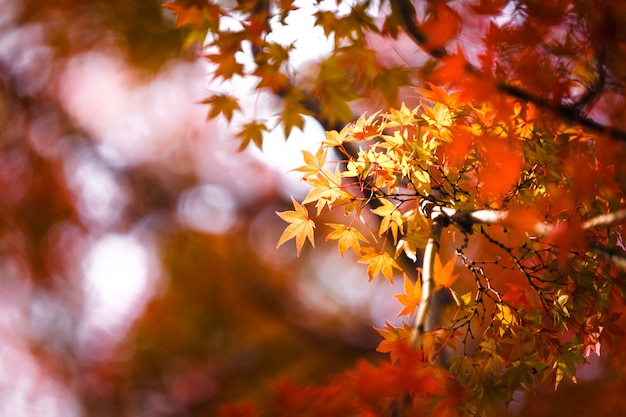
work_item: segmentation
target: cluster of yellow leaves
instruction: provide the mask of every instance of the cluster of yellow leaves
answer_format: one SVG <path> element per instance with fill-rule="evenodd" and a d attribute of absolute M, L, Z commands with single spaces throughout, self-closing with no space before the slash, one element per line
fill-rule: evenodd
<path fill-rule="evenodd" d="M 503 98 L 491 104 L 468 102 L 457 93 L 448 93 L 440 88 L 432 86 L 428 89 L 416 89 L 424 101 L 412 109 L 403 104 L 397 109 L 362 116 L 338 131 L 328 131 L 317 153 L 303 152 L 305 164 L 297 169 L 312 189 L 302 203 L 315 205 L 316 217 L 340 208 L 346 221 L 333 220 L 326 240 L 337 240 L 340 255 L 352 250 L 358 257 L 358 262 L 366 264 L 369 281 L 380 274 L 391 283 L 396 274 L 403 276 L 404 292 L 394 296 L 402 306 L 399 316 L 414 316 L 423 300 L 421 278 L 410 278 L 412 271 L 403 268 L 409 263 L 398 261 L 402 254 L 416 262 L 430 235 L 430 221 L 418 209 L 418 202 L 434 191 L 439 204 L 459 210 L 490 208 L 510 210 L 510 228 L 516 230 L 516 245 L 525 242 L 518 260 L 518 270 L 531 260 L 534 248 L 545 251 L 545 247 L 528 239 L 538 219 L 558 218 L 573 208 L 590 211 L 592 207 L 609 207 L 596 197 L 604 192 L 570 169 L 582 158 L 593 171 L 593 153 L 581 133 L 550 121 L 538 126 L 539 112 L 532 105 Z M 453 324 L 423 335 L 422 346 L 428 343 L 428 359 L 445 345 L 453 345 L 458 330 L 489 310 L 490 321 L 473 355 L 453 363 L 458 376 L 476 387 L 476 397 L 510 401 L 515 390 L 532 389 L 536 372 L 552 376 L 557 385 L 565 378 L 574 378 L 576 366 L 584 361 L 583 353 L 599 346 L 599 337 L 582 336 L 572 342 L 563 340 L 563 333 L 581 327 L 573 311 L 575 304 L 582 318 L 594 310 L 582 313 L 572 294 L 566 292 L 557 284 L 544 286 L 539 294 L 537 287 L 487 282 L 476 290 L 458 293 L 452 287 L 460 276 L 455 270 L 456 256 L 443 261 L 437 252 L 434 260 L 433 277 L 435 290 L 448 289 L 456 304 Z M 384 339 L 377 350 L 390 353 L 394 361 L 411 334 L 411 327 L 406 324 L 398 328 L 388 325 L 380 332 Z M 307 237 L 312 237 L 313 221 L 303 210 L 281 237 L 280 243 L 295 237 L 299 253 Z M 479 383 L 485 378 L 503 378 L 498 393 Z M 463 262 L 479 280 L 484 272 L 464 256 Z M 343 162 L 328 162 L 330 149 L 343 155 Z M 596 271 L 588 259 L 576 266 L 581 270 Z M 557 261 L 558 251 L 546 258 L 536 258 L 540 263 Z M 480 400 L 470 406 L 481 411 L 490 402 Z M 571 190 L 582 199 L 576 203 L 566 193 Z M 491 307 L 480 306 L 486 296 L 491 298 Z M 605 300 L 608 296 L 589 286 L 586 291 L 594 291 Z M 562 157 L 572 155 L 565 164 Z M 589 334 L 601 334 L 594 328 Z M 501 265 L 498 259 L 490 265 Z M 582 202 L 593 197 L 592 203 Z"/>
<path fill-rule="evenodd" d="M 349 220 L 344 224 L 333 223 L 328 224 L 333 230 L 326 239 L 337 240 L 342 257 L 348 249 L 352 249 L 359 258 L 359 262 L 368 265 L 367 273 L 370 280 L 380 273 L 392 283 L 395 270 L 401 271 L 401 267 L 396 260 L 400 253 L 415 254 L 418 249 L 425 246 L 428 234 L 428 222 L 413 208 L 406 207 L 402 200 L 381 197 L 389 192 L 404 193 L 412 199 L 415 192 L 428 192 L 430 179 L 426 168 L 432 159 L 431 154 L 423 149 L 423 141 L 410 126 L 416 120 L 418 108 L 410 110 L 404 104 L 400 109 L 384 114 L 365 115 L 339 132 L 333 131 L 327 132 L 325 140 L 315 154 L 303 150 L 304 165 L 294 170 L 302 174 L 302 179 L 312 187 L 300 206 L 296 206 L 296 211 L 286 213 L 301 213 L 307 203 L 315 204 L 317 217 L 326 210 L 330 211 L 341 206 Z M 280 216 L 291 224 L 280 239 L 279 245 L 292 238 L 296 238 L 298 254 L 311 229 L 304 227 L 305 221 L 312 221 L 307 214 L 301 214 L 295 227 L 293 217 L 287 219 L 282 212 Z M 350 142 L 366 143 L 368 148 L 359 150 L 356 157 L 349 157 L 344 172 L 336 162 L 333 170 L 328 161 L 328 149 L 335 148 L 348 155 L 345 145 Z M 354 224 L 354 219 L 371 234 L 384 238 L 381 246 L 372 246 L 370 242 Z M 369 229 L 365 216 L 380 218 L 377 233 Z M 366 214 L 361 213 L 362 208 L 371 202 L 374 196 L 377 202 L 375 207 Z M 401 133 L 398 129 L 393 135 L 382 134 L 387 127 L 406 127 Z M 392 253 L 385 248 L 388 241 L 393 241 L 396 251 Z"/>
<path fill-rule="evenodd" d="M 311 188 L 302 205 L 315 204 L 316 217 L 341 206 L 347 218 L 345 223 L 332 223 L 333 230 L 327 239 L 338 240 L 341 256 L 350 248 L 359 256 L 359 262 L 367 264 L 369 280 L 380 273 L 391 282 L 395 270 L 401 270 L 396 258 L 402 253 L 415 261 L 418 250 L 425 247 L 430 229 L 429 222 L 417 209 L 418 200 L 429 195 L 433 183 L 443 194 L 442 203 L 462 209 L 499 204 L 513 192 L 523 170 L 523 163 L 494 164 L 493 150 L 520 158 L 520 151 L 503 145 L 506 138 L 527 131 L 529 123 L 523 120 L 522 114 L 532 112 L 532 108 L 522 109 L 518 102 L 505 102 L 499 110 L 483 104 L 475 105 L 462 101 L 457 93 L 450 93 L 431 85 L 429 89 L 415 89 L 424 97 L 424 102 L 412 108 L 402 105 L 385 113 L 378 112 L 369 116 L 363 115 L 339 131 L 329 131 L 316 153 L 303 151 L 304 165 L 296 169 Z M 435 264 L 438 288 L 449 288 L 456 278 L 452 273 L 454 260 L 443 265 L 438 257 Z M 381 243 L 373 246 L 356 226 L 366 228 L 369 233 L 382 238 Z M 345 159 L 345 164 L 327 161 L 330 148 L 338 151 Z M 378 218 L 377 231 L 369 230 L 371 214 Z M 458 142 L 466 144 L 462 160 L 456 147 Z M 368 204 L 374 207 L 366 213 L 362 213 L 362 208 Z M 395 248 L 395 254 L 386 246 L 392 242 Z"/>

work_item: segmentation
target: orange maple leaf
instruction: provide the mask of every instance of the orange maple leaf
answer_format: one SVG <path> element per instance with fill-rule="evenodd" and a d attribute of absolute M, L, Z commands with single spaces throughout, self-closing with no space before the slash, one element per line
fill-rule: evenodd
<path fill-rule="evenodd" d="M 411 335 L 412 329 L 410 325 L 403 321 L 403 328 L 397 328 L 393 326 L 388 322 L 385 323 L 385 329 L 374 328 L 384 339 L 375 350 L 382 353 L 390 353 L 390 358 L 392 363 L 396 363 L 399 358 L 407 351 L 408 342 Z"/>
<path fill-rule="evenodd" d="M 338 248 L 341 255 L 343 258 L 346 251 L 350 248 L 358 255 L 360 256 L 360 241 L 368 242 L 368 240 L 354 227 L 338 224 L 327 223 L 327 225 L 335 229 L 326 238 L 326 240 L 332 239 L 334 240 L 338 240 Z"/>
<path fill-rule="evenodd" d="M 214 80 L 220 77 L 224 80 L 232 79 L 234 75 L 244 75 L 244 66 L 238 59 L 236 55 L 237 51 L 226 51 L 226 52 L 204 55 L 208 60 L 216 64 L 217 66 L 213 72 L 212 77 Z"/>
<path fill-rule="evenodd" d="M 292 201 L 296 211 L 275 212 L 279 217 L 290 224 L 286 228 L 281 236 L 277 245 L 277 248 L 290 239 L 296 238 L 297 256 L 300 256 L 300 253 L 306 239 L 308 238 L 313 247 L 315 246 L 314 239 L 314 232 L 315 224 L 309 217 L 307 209 L 302 205 L 300 205 L 292 196 Z"/>
<path fill-rule="evenodd" d="M 457 53 L 443 57 L 440 61 L 440 64 L 436 70 L 431 74 L 429 78 L 432 82 L 447 85 L 451 84 L 453 82 L 457 83 L 461 80 L 465 80 L 467 77 L 467 71 L 468 63 L 462 50 L 460 48 Z"/>
<path fill-rule="evenodd" d="M 374 248 L 364 248 L 365 255 L 358 261 L 359 263 L 368 264 L 367 270 L 369 281 L 371 281 L 377 274 L 382 272 L 383 276 L 393 285 L 393 268 L 400 270 L 402 269 L 393 258 L 386 252 L 381 252 Z"/>
<path fill-rule="evenodd" d="M 445 47 L 447 43 L 451 41 L 459 32 L 461 24 L 461 20 L 457 12 L 444 3 L 437 3 L 432 18 L 422 24 L 421 29 L 426 36 L 426 41 L 423 47 L 428 51 L 436 51 Z"/>
<path fill-rule="evenodd" d="M 179 4 L 175 1 L 172 1 L 162 5 L 163 8 L 171 10 L 175 14 L 177 15 L 176 20 L 176 28 L 180 28 L 186 24 L 190 23 L 197 27 L 197 28 L 201 28 L 202 24 L 202 9 L 196 5 L 187 5 Z"/>
<path fill-rule="evenodd" d="M 435 255 L 434 266 L 434 276 L 435 286 L 436 290 L 443 288 L 448 288 L 459 278 L 460 274 L 453 274 L 456 260 L 456 255 L 449 261 L 444 265 L 443 265 L 440 257 L 438 253 Z"/>
<path fill-rule="evenodd" d="M 526 311 L 530 311 L 531 307 L 530 299 L 527 293 L 521 286 L 514 284 L 508 283 L 503 284 L 509 288 L 508 292 L 502 296 L 502 300 L 506 302 L 516 309 L 525 309 Z"/>
<path fill-rule="evenodd" d="M 489 203 L 499 205 L 503 199 L 505 194 L 514 189 L 521 176 L 524 164 L 524 160 L 520 150 L 504 142 L 499 137 L 485 137 L 480 139 L 482 147 L 481 154 L 482 154 L 483 164 L 478 173 L 479 187 L 480 196 L 483 201 Z"/>
<path fill-rule="evenodd" d="M 405 306 L 398 314 L 397 317 L 407 314 L 410 316 L 414 313 L 421 300 L 422 288 L 419 280 L 414 283 L 410 280 L 406 274 L 404 276 L 404 284 L 405 294 L 399 294 L 393 295 L 401 304 Z"/>

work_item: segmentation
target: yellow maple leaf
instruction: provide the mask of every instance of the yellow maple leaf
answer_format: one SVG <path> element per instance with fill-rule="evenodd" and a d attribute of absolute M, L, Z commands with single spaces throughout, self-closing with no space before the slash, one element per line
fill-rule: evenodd
<path fill-rule="evenodd" d="M 293 171 L 304 172 L 304 178 L 314 177 L 321 171 L 322 171 L 326 163 L 327 153 L 323 148 L 319 148 L 315 155 L 308 151 L 304 150 L 300 151 L 302 152 L 305 165 L 294 169 Z"/>
<path fill-rule="evenodd" d="M 392 233 L 395 242 L 397 242 L 398 231 L 402 232 L 403 225 L 403 221 L 401 213 L 397 206 L 387 199 L 381 198 L 378 200 L 382 205 L 370 211 L 382 218 L 379 230 L 379 235 L 382 235 L 390 229 Z"/>
<path fill-rule="evenodd" d="M 338 247 L 342 258 L 349 247 L 360 257 L 360 241 L 369 242 L 356 228 L 340 224 L 327 223 L 326 224 L 334 229 L 326 238 L 326 240 L 332 239 L 334 240 L 338 240 Z"/>
<path fill-rule="evenodd" d="M 326 131 L 325 135 L 327 140 L 323 142 L 323 147 L 339 147 L 343 146 L 343 143 L 348 142 L 354 141 L 357 139 L 350 133 L 350 125 L 346 125 L 339 133 L 335 130 Z"/>
<path fill-rule="evenodd" d="M 498 311 L 495 315 L 495 319 L 500 322 L 499 331 L 500 336 L 503 336 L 509 329 L 514 336 L 515 334 L 515 329 L 518 325 L 518 319 L 513 309 L 505 304 L 498 304 Z"/>
<path fill-rule="evenodd" d="M 300 205 L 292 196 L 292 201 L 296 211 L 275 212 L 279 217 L 290 224 L 287 227 L 282 234 L 277 245 L 277 248 L 290 239 L 296 238 L 297 256 L 299 256 L 307 237 L 313 247 L 315 246 L 314 239 L 314 233 L 315 223 L 309 217 L 307 209 L 302 205 Z"/>
<path fill-rule="evenodd" d="M 352 200 L 353 196 L 342 188 L 342 181 L 341 174 L 337 166 L 334 173 L 325 168 L 320 171 L 315 178 L 310 177 L 305 180 L 312 188 L 304 199 L 303 204 L 312 202 L 316 202 L 317 214 L 319 214 L 327 205 L 329 209 L 334 205 L 346 203 Z"/>
<path fill-rule="evenodd" d="M 434 276 L 435 286 L 436 290 L 443 288 L 448 288 L 459 278 L 460 274 L 453 274 L 456 260 L 456 255 L 449 261 L 444 265 L 443 265 L 440 257 L 438 253 L 435 255 L 434 270 Z"/>
<path fill-rule="evenodd" d="M 404 274 L 404 284 L 405 294 L 397 294 L 393 296 L 405 307 L 398 313 L 397 317 L 407 314 L 410 316 L 414 313 L 421 300 L 422 289 L 421 285 L 418 279 L 415 284 L 410 280 L 406 274 Z"/>
<path fill-rule="evenodd" d="M 394 108 L 390 109 L 390 112 L 384 115 L 385 119 L 388 120 L 387 127 L 409 126 L 415 123 L 417 111 L 422 106 L 420 105 L 410 110 L 403 101 L 399 110 Z"/>

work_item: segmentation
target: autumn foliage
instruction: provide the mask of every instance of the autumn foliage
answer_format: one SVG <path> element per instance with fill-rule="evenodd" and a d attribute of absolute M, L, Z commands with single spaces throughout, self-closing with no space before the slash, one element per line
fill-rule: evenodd
<path fill-rule="evenodd" d="M 293 200 L 294 210 L 276 213 L 288 224 L 277 245 L 294 238 L 298 256 L 308 240 L 313 247 L 322 222 L 328 227 L 325 240 L 336 240 L 341 257 L 351 250 L 359 263 L 367 265 L 367 279 L 403 277 L 404 293 L 396 295 L 404 325 L 378 329 L 383 338 L 377 350 L 391 355 L 391 364 L 364 365 L 323 387 L 299 388 L 280 384 L 262 415 L 285 415 L 305 408 L 312 415 L 491 415 L 514 400 L 519 392 L 535 393 L 541 383 L 557 389 L 564 380 L 576 381 L 577 370 L 594 354 L 600 356 L 622 334 L 618 325 L 625 295 L 623 242 L 624 198 L 624 130 L 618 116 L 624 102 L 623 25 L 626 10 L 617 2 L 558 1 L 394 1 L 317 3 L 312 25 L 320 28 L 333 44 L 330 54 L 321 57 L 315 76 L 302 78 L 288 60 L 297 43 L 279 44 L 272 31 L 291 24 L 290 16 L 302 6 L 299 2 L 241 2 L 231 10 L 208 1 L 203 21 L 194 23 L 194 31 L 208 34 L 208 59 L 216 65 L 216 78 L 257 77 L 259 90 L 268 90 L 285 102 L 274 117 L 288 138 L 294 127 L 303 128 L 303 116 L 312 115 L 328 130 L 317 152 L 303 151 L 304 165 L 296 168 L 311 190 L 301 202 Z M 219 93 L 208 98 L 211 118 L 223 114 L 229 121 L 242 111 L 236 98 Z M 260 146 L 266 122 L 243 122 L 239 136 L 244 147 L 252 141 Z M 253 65 L 246 69 L 235 57 L 249 43 Z M 238 29 L 222 30 L 216 22 L 224 15 L 239 20 Z M 434 297 L 439 291 L 450 295 L 433 311 Z M 189 21 L 193 7 L 178 15 L 181 22 Z M 402 56 L 409 45 L 420 58 Z M 389 45 L 399 53 L 394 56 L 381 51 Z M 235 415 L 235 409 L 226 408 L 223 415 Z M 182 7 L 178 0 L 167 7 Z"/>
<path fill-rule="evenodd" d="M 626 2 L 607 0 L 198 0 L 106 0 L 47 2 L 21 0 L 5 4 L 0 34 L 0 138 L 0 281 L 1 415 L 234 417 L 307 416 L 625 416 L 626 342 L 624 308 L 626 297 L 626 200 Z M 307 140 L 297 158 L 285 157 L 292 184 L 263 162 L 269 148 L 284 139 L 289 146 Z"/>

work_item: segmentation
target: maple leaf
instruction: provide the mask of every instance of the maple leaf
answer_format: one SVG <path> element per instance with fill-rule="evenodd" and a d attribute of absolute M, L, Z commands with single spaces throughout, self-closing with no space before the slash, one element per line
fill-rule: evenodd
<path fill-rule="evenodd" d="M 354 86 L 354 80 L 343 66 L 342 60 L 346 58 L 338 55 L 334 55 L 325 59 L 321 64 L 311 95 L 319 97 L 321 115 L 327 120 L 329 125 L 335 125 L 341 122 L 346 122 L 352 119 L 353 113 L 348 103 L 355 100 L 360 97 L 355 91 Z"/>
<path fill-rule="evenodd" d="M 436 70 L 430 75 L 430 80 L 436 83 L 447 85 L 460 82 L 465 81 L 468 75 L 467 71 L 468 63 L 461 49 L 457 54 L 445 56 L 444 58 L 440 60 L 440 64 Z"/>
<path fill-rule="evenodd" d="M 421 300 L 422 288 L 419 279 L 414 283 L 410 280 L 406 274 L 404 276 L 404 284 L 405 294 L 397 294 L 393 296 L 405 307 L 398 313 L 397 317 L 407 314 L 410 316 L 414 313 Z"/>
<path fill-rule="evenodd" d="M 391 229 L 392 234 L 395 242 L 397 242 L 398 231 L 402 231 L 403 222 L 400 210 L 390 201 L 381 197 L 379 201 L 382 205 L 370 211 L 383 218 L 379 229 L 379 236 Z"/>
<path fill-rule="evenodd" d="M 302 203 L 307 204 L 316 200 L 317 213 L 320 214 L 324 207 L 332 208 L 334 204 L 345 203 L 353 200 L 353 196 L 342 188 L 342 180 L 341 175 L 338 166 L 334 173 L 325 168 L 320 171 L 315 178 L 307 176 L 306 180 L 312 188 Z"/>
<path fill-rule="evenodd" d="M 236 51 L 232 51 L 228 52 L 224 52 L 219 54 L 208 54 L 204 56 L 217 65 L 213 74 L 213 79 L 220 77 L 225 80 L 232 78 L 235 75 L 243 75 L 244 69 L 243 64 L 238 61 L 236 55 Z"/>
<path fill-rule="evenodd" d="M 458 14 L 445 3 L 437 2 L 432 18 L 426 22 L 421 26 L 421 31 L 426 34 L 427 38 L 424 47 L 427 51 L 437 51 L 445 47 L 447 43 L 455 37 L 459 31 L 461 20 Z"/>
<path fill-rule="evenodd" d="M 599 357 L 601 353 L 601 344 L 600 340 L 604 327 L 593 323 L 594 318 L 588 318 L 585 323 L 583 334 L 583 342 L 585 346 L 583 355 L 586 360 L 592 351 Z"/>
<path fill-rule="evenodd" d="M 479 186 L 480 196 L 489 203 L 499 205 L 505 194 L 513 189 L 521 176 L 524 162 L 524 160 L 520 152 L 511 146 L 509 146 L 497 137 L 485 137 L 480 140 L 483 148 L 481 152 L 483 161 L 483 165 L 479 171 Z"/>
<path fill-rule="evenodd" d="M 273 93 L 280 96 L 284 95 L 286 91 L 288 91 L 291 84 L 290 80 L 285 74 L 270 66 L 266 65 L 263 65 L 258 67 L 252 74 L 260 78 L 258 83 L 255 88 L 257 89 L 267 88 Z"/>
<path fill-rule="evenodd" d="M 451 108 L 455 108 L 460 106 L 459 98 L 460 94 L 457 92 L 450 92 L 434 83 L 426 82 L 427 88 L 413 87 L 413 90 L 417 92 L 420 97 L 428 101 L 433 104 L 440 103 L 445 105 Z"/>
<path fill-rule="evenodd" d="M 574 382 L 576 382 L 576 366 L 582 364 L 586 361 L 580 351 L 582 345 L 576 344 L 572 342 L 566 342 L 561 346 L 559 355 L 553 366 L 555 373 L 555 391 L 565 377 L 569 377 Z"/>
<path fill-rule="evenodd" d="M 407 225 L 408 231 L 398 242 L 396 246 L 396 252 L 403 250 L 406 256 L 415 262 L 417 261 L 417 249 L 426 247 L 430 234 L 429 225 L 426 219 L 417 213 L 412 216 L 406 216 L 409 218 L 408 227 Z"/>
<path fill-rule="evenodd" d="M 357 139 L 351 135 L 350 130 L 351 130 L 349 125 L 347 125 L 339 132 L 335 131 L 337 130 L 326 131 L 325 134 L 327 140 L 322 144 L 326 147 L 338 147 L 343 146 L 343 143 L 353 141 Z"/>
<path fill-rule="evenodd" d="M 382 132 L 385 127 L 377 123 L 377 118 L 380 112 L 378 111 L 366 118 L 364 114 L 359 117 L 356 121 L 349 125 L 349 129 L 350 133 L 354 139 L 363 141 L 378 137 Z"/>
<path fill-rule="evenodd" d="M 197 29 L 202 30 L 204 24 L 211 30 L 217 30 L 217 29 L 222 18 L 227 15 L 226 11 L 218 4 L 212 1 L 200 0 L 175 0 L 162 5 L 163 9 L 168 9 L 177 15 L 176 20 L 176 27 L 180 28 L 188 24 L 194 25 Z"/>
<path fill-rule="evenodd" d="M 509 330 L 515 337 L 516 328 L 518 325 L 518 318 L 514 312 L 512 308 L 504 304 L 497 304 L 498 312 L 496 312 L 494 318 L 500 322 L 499 329 L 499 333 L 501 337 Z"/>
<path fill-rule="evenodd" d="M 283 99 L 283 111 L 281 115 L 285 137 L 289 137 L 291 130 L 295 127 L 302 131 L 303 130 L 305 121 L 303 115 L 310 115 L 311 111 L 305 108 L 303 103 L 305 99 L 305 94 L 299 89 L 295 88 L 291 88 Z"/>
<path fill-rule="evenodd" d="M 326 240 L 332 239 L 334 240 L 338 240 L 338 248 L 341 255 L 343 258 L 346 251 L 350 248 L 358 255 L 360 256 L 360 245 L 359 241 L 363 241 L 369 243 L 367 239 L 355 228 L 341 224 L 327 223 L 327 225 L 335 229 L 326 238 Z"/>
<path fill-rule="evenodd" d="M 202 9 L 196 5 L 184 5 L 180 4 L 176 1 L 172 1 L 162 5 L 163 8 L 171 10 L 176 15 L 176 28 L 180 28 L 185 25 L 190 23 L 197 27 L 197 28 L 201 28 L 202 24 Z"/>
<path fill-rule="evenodd" d="M 327 153 L 324 148 L 320 147 L 314 156 L 311 152 L 305 150 L 301 150 L 305 164 L 305 165 L 294 169 L 293 171 L 303 172 L 305 179 L 309 177 L 316 177 L 319 172 L 322 171 L 326 164 Z"/>
<path fill-rule="evenodd" d="M 231 121 L 234 112 L 241 110 L 238 100 L 234 97 L 230 95 L 224 94 L 216 94 L 202 101 L 203 104 L 210 104 L 211 108 L 209 112 L 208 117 L 210 119 L 214 118 L 221 114 L 228 120 L 226 121 Z"/>
<path fill-rule="evenodd" d="M 285 26 L 287 17 L 288 17 L 290 12 L 299 9 L 299 7 L 294 5 L 295 0 L 277 0 L 276 3 L 277 6 L 280 10 L 280 17 L 279 22 Z"/>
<path fill-rule="evenodd" d="M 403 321 L 403 328 L 396 328 L 386 321 L 385 324 L 385 329 L 374 328 L 384 339 L 375 350 L 382 353 L 390 353 L 390 358 L 392 363 L 396 363 L 399 358 L 406 352 L 408 343 L 412 330 L 411 326 Z"/>
<path fill-rule="evenodd" d="M 393 285 L 393 269 L 401 270 L 401 268 L 393 258 L 386 252 L 381 252 L 374 248 L 364 248 L 365 255 L 358 261 L 359 263 L 368 264 L 367 270 L 369 281 L 371 281 L 377 274 L 382 272 L 383 276 Z"/>
<path fill-rule="evenodd" d="M 290 239 L 296 238 L 297 256 L 300 256 L 301 250 L 307 238 L 313 247 L 315 246 L 314 237 L 314 233 L 315 223 L 309 217 L 307 209 L 302 205 L 300 205 L 292 196 L 292 201 L 296 211 L 275 212 L 279 217 L 290 224 L 286 228 L 281 236 L 277 245 L 277 248 Z"/>
<path fill-rule="evenodd" d="M 398 98 L 398 92 L 400 87 L 406 86 L 411 84 L 411 80 L 410 75 L 411 71 L 404 67 L 399 66 L 381 70 L 379 70 L 373 81 L 374 87 L 381 91 L 381 92 L 388 103 L 392 104 L 396 102 Z"/>
<path fill-rule="evenodd" d="M 435 254 L 433 277 L 435 282 L 436 290 L 443 288 L 448 288 L 459 278 L 460 274 L 453 274 L 456 260 L 456 255 L 449 261 L 443 266 L 439 253 Z"/>
<path fill-rule="evenodd" d="M 399 110 L 392 108 L 390 109 L 388 114 L 384 115 L 388 122 L 386 125 L 388 127 L 405 126 L 409 126 L 415 123 L 417 111 L 420 107 L 420 105 L 410 110 L 403 101 Z"/>
<path fill-rule="evenodd" d="M 238 151 L 242 151 L 250 144 L 251 140 L 260 150 L 262 148 L 263 132 L 268 131 L 267 125 L 263 122 L 256 121 L 252 121 L 243 125 L 242 128 L 237 135 L 242 141 Z"/>
<path fill-rule="evenodd" d="M 531 307 L 530 299 L 527 293 L 523 288 L 518 285 L 509 283 L 505 283 L 506 286 L 509 287 L 509 291 L 502 296 L 502 300 L 507 302 L 513 307 L 517 309 L 525 309 L 526 311 L 530 311 Z"/>
<path fill-rule="evenodd" d="M 318 11 L 314 13 L 315 20 L 315 26 L 319 26 L 323 28 L 325 36 L 328 36 L 333 33 L 338 26 L 337 24 L 338 20 L 336 16 L 333 12 L 327 11 Z"/>

